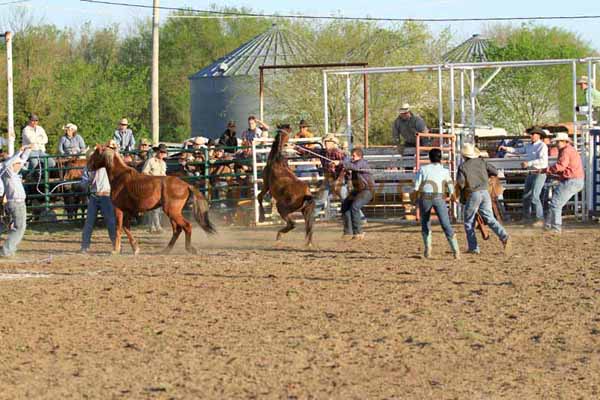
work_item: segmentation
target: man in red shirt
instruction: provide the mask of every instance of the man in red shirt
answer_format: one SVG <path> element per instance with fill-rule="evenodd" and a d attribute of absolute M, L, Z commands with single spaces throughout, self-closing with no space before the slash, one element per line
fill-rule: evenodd
<path fill-rule="evenodd" d="M 562 217 L 562 210 L 564 206 L 572 197 L 583 189 L 584 185 L 584 171 L 582 162 L 580 156 L 575 148 L 570 143 L 570 139 L 567 133 L 559 132 L 552 141 L 557 145 L 559 152 L 557 163 L 548 168 L 546 173 L 557 177 L 560 182 L 557 188 L 554 190 L 545 222 L 545 229 L 550 230 L 557 233 L 561 233 Z"/>

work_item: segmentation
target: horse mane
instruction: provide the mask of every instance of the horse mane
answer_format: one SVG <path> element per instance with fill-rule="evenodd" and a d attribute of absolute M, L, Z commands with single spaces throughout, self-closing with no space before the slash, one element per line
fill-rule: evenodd
<path fill-rule="evenodd" d="M 288 135 L 287 132 L 280 130 L 276 136 L 268 157 L 268 161 L 272 161 L 274 162 L 284 160 L 283 153 L 282 154 L 283 147 L 287 141 L 282 138 L 282 134 Z"/>
<path fill-rule="evenodd" d="M 134 173 L 139 173 L 134 168 L 127 165 L 119 153 L 113 149 L 108 147 L 104 149 L 101 155 L 103 159 L 103 164 L 106 165 L 107 172 L 110 174 L 112 170 L 118 169 L 122 173 L 129 173 L 130 175 Z"/>

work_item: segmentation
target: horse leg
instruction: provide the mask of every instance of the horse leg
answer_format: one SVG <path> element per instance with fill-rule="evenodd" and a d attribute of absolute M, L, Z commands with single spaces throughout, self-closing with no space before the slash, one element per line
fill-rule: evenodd
<path fill-rule="evenodd" d="M 130 215 L 125 213 L 124 218 L 123 228 L 127 236 L 134 253 L 134 255 L 138 255 L 139 253 L 139 245 L 133 235 L 130 228 Z"/>
<path fill-rule="evenodd" d="M 120 208 L 114 207 L 115 212 L 116 226 L 116 238 L 113 251 L 114 254 L 120 254 L 121 250 L 121 238 L 123 226 L 123 212 Z"/>
<path fill-rule="evenodd" d="M 265 220 L 265 213 L 263 205 L 263 201 L 264 195 L 268 192 L 269 188 L 268 185 L 263 185 L 263 187 L 257 197 L 257 198 L 259 205 L 259 222 L 264 222 Z"/>
<path fill-rule="evenodd" d="M 278 209 L 279 212 L 282 217 L 282 219 L 286 222 L 286 226 L 280 230 L 278 231 L 276 239 L 278 241 L 280 241 L 282 236 L 286 233 L 290 231 L 295 228 L 295 222 L 292 220 L 291 215 L 286 212 L 282 212 L 282 210 Z"/>
<path fill-rule="evenodd" d="M 312 197 L 311 200 L 305 203 L 304 207 L 302 209 L 302 213 L 304 218 L 306 234 L 305 233 L 306 243 L 306 247 L 312 247 L 313 226 L 315 217 L 314 213 L 316 205 Z"/>
<path fill-rule="evenodd" d="M 182 229 L 174 220 L 169 217 L 173 232 L 172 237 L 167 245 L 167 246 L 164 251 L 166 255 L 167 254 L 170 253 L 175 243 L 180 235 L 182 231 Z"/>

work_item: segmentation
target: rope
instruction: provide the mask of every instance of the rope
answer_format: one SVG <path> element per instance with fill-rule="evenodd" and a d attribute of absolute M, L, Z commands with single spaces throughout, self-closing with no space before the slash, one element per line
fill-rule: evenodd
<path fill-rule="evenodd" d="M 316 156 L 327 161 L 331 162 L 335 161 L 333 160 L 328 158 L 301 146 L 297 145 L 294 145 L 295 148 L 299 148 L 302 149 L 303 152 L 307 152 Z"/>

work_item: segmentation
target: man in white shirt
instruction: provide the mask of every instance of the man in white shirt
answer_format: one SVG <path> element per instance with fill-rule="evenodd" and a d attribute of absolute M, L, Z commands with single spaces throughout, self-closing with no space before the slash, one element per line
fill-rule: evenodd
<path fill-rule="evenodd" d="M 30 169 L 34 170 L 38 167 L 40 162 L 46 162 L 46 167 L 50 168 L 54 168 L 56 164 L 54 158 L 46 158 L 43 156 L 47 156 L 45 147 L 48 142 L 48 138 L 44 128 L 39 125 L 39 119 L 36 114 L 30 113 L 28 124 L 22 129 L 22 142 L 23 146 L 29 146 L 31 149 L 30 160 L 29 158 L 30 165 Z"/>
<path fill-rule="evenodd" d="M 111 188 L 107 172 L 105 168 L 101 168 L 95 171 L 91 171 L 86 168 L 83 173 L 81 183 L 89 187 L 90 193 L 88 200 L 86 219 L 82 235 L 81 253 L 88 253 L 91 242 L 91 238 L 98 211 L 100 211 L 104 219 L 113 248 L 116 238 L 116 225 L 114 209 L 111 199 Z"/>
<path fill-rule="evenodd" d="M 153 176 L 166 176 L 167 166 L 165 160 L 168 155 L 168 150 L 165 144 L 159 144 L 159 146 L 153 148 L 154 155 L 147 160 L 143 167 L 142 172 L 143 174 Z M 159 234 L 163 232 L 161 221 L 161 209 L 159 206 L 158 208 L 148 211 L 149 219 L 149 232 Z"/>
<path fill-rule="evenodd" d="M 546 178 L 545 170 L 548 166 L 548 150 L 547 146 L 542 139 L 546 136 L 545 132 L 540 128 L 534 128 L 529 133 L 531 136 L 531 143 L 521 148 L 514 148 L 501 145 L 499 149 L 512 154 L 526 154 L 527 161 L 521 162 L 522 167 L 530 171 L 526 179 L 523 195 L 523 220 L 527 222 L 531 221 L 532 205 L 535 209 L 535 221 L 532 225 L 541 227 L 544 223 L 544 217 L 543 204 L 541 198 L 541 194 Z"/>

